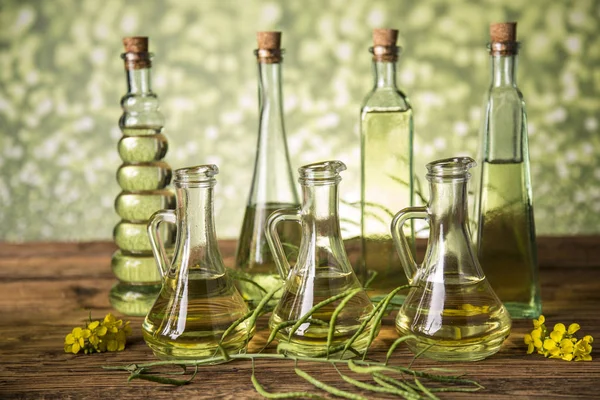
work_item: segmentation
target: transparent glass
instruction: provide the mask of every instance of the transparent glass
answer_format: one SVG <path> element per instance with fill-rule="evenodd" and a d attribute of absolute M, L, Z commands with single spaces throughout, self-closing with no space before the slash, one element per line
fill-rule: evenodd
<path fill-rule="evenodd" d="M 174 183 L 177 197 L 177 210 L 162 210 L 153 215 L 148 225 L 148 233 L 154 255 L 163 279 L 160 294 L 146 317 L 142 327 L 144 339 L 156 356 L 162 359 L 201 359 L 213 356 L 226 329 L 235 321 L 247 313 L 248 308 L 231 278 L 227 275 L 217 243 L 213 214 L 213 188 L 216 182 L 214 177 L 219 171 L 214 164 L 176 170 Z M 245 351 L 248 340 L 252 335 L 245 320 L 224 337 L 221 345 L 231 354 Z M 174 223 L 178 229 L 172 263 L 165 250 L 163 239 L 159 231 L 162 222 Z"/>
<path fill-rule="evenodd" d="M 374 272 L 378 273 L 369 288 L 369 294 L 373 300 L 379 301 L 392 290 L 407 283 L 400 261 L 394 247 L 388 224 L 397 209 L 413 206 L 413 115 L 411 106 L 406 95 L 396 87 L 396 62 L 373 60 L 373 68 L 375 81 L 373 89 L 366 98 L 361 110 L 361 265 L 357 268 L 362 279 Z M 402 301 L 403 296 L 398 294 L 396 302 Z M 409 223 L 406 233 L 412 236 Z"/>
<path fill-rule="evenodd" d="M 266 236 L 281 276 L 286 282 L 280 299 L 272 314 L 269 323 L 271 329 L 284 322 L 297 320 L 304 316 L 319 302 L 352 289 L 360 289 L 361 285 L 352 269 L 347 257 L 341 235 L 338 212 L 338 184 L 342 178 L 338 174 L 347 168 L 341 161 L 329 161 L 308 165 L 299 169 L 303 200 L 301 209 L 280 210 L 273 212 L 267 222 Z M 331 321 L 333 311 L 340 304 L 341 299 L 329 304 L 314 314 L 291 335 L 289 353 L 301 356 L 314 356 L 324 353 L 327 349 L 328 326 Z M 332 343 L 333 347 L 342 344 L 353 336 L 373 306 L 365 291 L 361 290 L 348 302 L 335 321 L 335 332 Z M 297 262 L 292 269 L 287 260 L 281 241 L 277 232 L 278 224 L 287 221 L 293 221 L 301 225 L 302 235 Z M 371 322 L 352 346 L 358 351 L 365 351 L 368 337 L 372 330 L 380 329 Z M 292 326 L 281 329 L 276 336 L 280 342 L 287 342 Z"/>
<path fill-rule="evenodd" d="M 123 135 L 118 144 L 118 152 L 123 162 L 117 171 L 117 180 L 122 190 L 115 201 L 115 209 L 121 219 L 114 229 L 113 238 L 119 249 L 113 254 L 111 262 L 113 273 L 120 281 L 112 287 L 109 296 L 112 306 L 121 313 L 128 315 L 143 316 L 147 314 L 161 288 L 161 279 L 155 265 L 146 229 L 147 222 L 153 213 L 161 209 L 175 208 L 175 194 L 166 188 L 171 179 L 171 167 L 162 160 L 168 149 L 167 139 L 162 132 L 165 118 L 160 114 L 158 96 L 152 91 L 150 62 L 152 53 L 126 53 L 121 56 L 128 66 L 127 60 L 131 55 L 146 62 L 143 68 L 126 67 L 127 93 L 120 99 L 123 112 L 118 123 Z M 171 252 L 173 244 L 173 236 L 171 230 L 165 227 L 163 233 L 166 249 Z"/>
<path fill-rule="evenodd" d="M 265 238 L 265 228 L 266 220 L 273 211 L 282 208 L 294 208 L 300 205 L 293 177 L 289 156 L 284 125 L 281 84 L 281 62 L 261 62 L 259 58 L 258 66 L 259 84 L 259 130 L 255 162 L 251 188 L 236 252 L 236 269 L 247 272 L 254 281 L 268 291 L 281 282 L 272 255 Z M 300 236 L 300 232 L 294 223 L 282 223 L 279 228 L 279 233 L 285 248 L 286 256 L 291 260 L 295 260 Z M 264 293 L 251 284 L 240 281 L 238 285 L 245 299 L 252 305 L 257 305 Z M 277 300 L 278 296 L 274 296 L 273 305 Z"/>
<path fill-rule="evenodd" d="M 527 122 L 523 97 L 516 83 L 516 54 L 510 55 L 491 55 L 491 84 L 486 98 L 484 123 L 481 133 L 479 159 L 481 169 L 476 176 L 474 188 L 475 197 L 473 217 L 473 238 L 478 250 L 478 257 L 489 281 L 513 318 L 534 318 L 539 316 L 542 310 L 538 272 L 537 252 L 528 148 Z"/>
<path fill-rule="evenodd" d="M 440 160 L 427 165 L 427 178 L 430 183 L 430 203 L 425 207 L 411 207 L 398 212 L 392 221 L 391 230 L 409 282 L 412 286 L 396 318 L 396 328 L 400 335 L 414 335 L 416 339 L 407 340 L 408 347 L 416 354 L 424 351 L 423 356 L 442 361 L 473 361 L 485 358 L 497 352 L 510 332 L 511 320 L 507 311 L 490 286 L 477 259 L 469 235 L 467 204 L 467 182 L 470 176 L 468 170 L 476 164 L 473 159 L 466 157 Z M 419 266 L 415 263 L 409 243 L 401 228 L 404 222 L 414 218 L 429 220 L 430 228 L 429 241 L 423 265 Z"/>

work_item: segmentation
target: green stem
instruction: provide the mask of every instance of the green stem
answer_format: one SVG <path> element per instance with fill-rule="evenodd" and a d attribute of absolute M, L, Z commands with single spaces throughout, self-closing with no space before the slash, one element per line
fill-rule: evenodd
<path fill-rule="evenodd" d="M 295 369 L 296 374 L 315 386 L 316 387 L 325 391 L 335 396 L 341 397 L 353 400 L 369 400 L 362 396 L 341 390 L 318 380 L 307 373 L 303 371 L 296 367 Z"/>

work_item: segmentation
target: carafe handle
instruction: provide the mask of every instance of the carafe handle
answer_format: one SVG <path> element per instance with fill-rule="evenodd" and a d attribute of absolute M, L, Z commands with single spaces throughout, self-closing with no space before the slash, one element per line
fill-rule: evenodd
<path fill-rule="evenodd" d="M 414 259 L 411 249 L 405 234 L 402 230 L 404 223 L 409 219 L 428 219 L 429 215 L 427 211 L 427 207 L 409 207 L 403 209 L 396 214 L 393 219 L 391 225 L 391 231 L 394 242 L 409 283 L 412 284 L 417 273 L 418 265 Z"/>
<path fill-rule="evenodd" d="M 176 224 L 176 214 L 174 210 L 161 210 L 156 212 L 151 216 L 147 226 L 147 232 L 149 236 L 151 247 L 160 273 L 163 278 L 167 275 L 169 267 L 168 258 L 164 247 L 164 243 L 159 232 L 159 227 L 162 222 L 166 222 Z"/>
<path fill-rule="evenodd" d="M 295 221 L 299 223 L 301 222 L 301 213 L 299 209 L 283 209 L 272 212 L 267 220 L 265 234 L 267 241 L 280 275 L 283 280 L 286 280 L 289 273 L 290 267 L 283 247 L 277 231 L 277 224 L 282 221 Z"/>

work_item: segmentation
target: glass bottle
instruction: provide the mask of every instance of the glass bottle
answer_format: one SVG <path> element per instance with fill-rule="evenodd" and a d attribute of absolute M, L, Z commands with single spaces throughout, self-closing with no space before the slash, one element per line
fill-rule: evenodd
<path fill-rule="evenodd" d="M 413 115 L 411 106 L 406 95 L 396 87 L 396 64 L 400 50 L 396 45 L 398 31 L 391 29 L 374 29 L 373 34 L 373 46 L 370 50 L 373 55 L 374 87 L 367 97 L 361 109 L 361 212 L 362 262 L 366 275 L 376 271 L 377 275 L 371 284 L 369 294 L 373 300 L 379 301 L 392 290 L 407 283 L 400 261 L 394 247 L 388 224 L 393 216 L 393 211 L 413 205 Z M 412 237 L 412 227 L 408 224 L 406 233 Z M 400 301 L 403 296 L 398 296 Z"/>
<path fill-rule="evenodd" d="M 348 260 L 341 235 L 338 212 L 338 185 L 341 180 L 339 173 L 347 168 L 341 161 L 327 161 L 304 166 L 299 169 L 303 200 L 301 208 L 274 211 L 267 222 L 266 236 L 280 273 L 285 282 L 281 297 L 270 318 L 269 325 L 272 330 L 283 322 L 298 320 L 310 311 L 317 304 L 331 297 L 355 289 L 359 289 L 335 320 L 335 333 L 331 342 L 333 347 L 343 344 L 355 334 L 369 312 L 373 311 L 373 306 L 368 296 L 361 286 Z M 320 309 L 295 331 L 291 332 L 291 325 L 278 331 L 277 337 L 280 342 L 288 342 L 288 336 L 292 333 L 288 353 L 303 356 L 314 356 L 326 354 L 328 332 L 333 312 L 343 299 L 339 299 Z M 277 232 L 277 224 L 285 221 L 295 221 L 301 225 L 302 235 L 297 262 L 291 270 Z M 354 343 L 353 348 L 358 351 L 365 351 L 370 331 L 379 329 L 372 320 Z"/>
<path fill-rule="evenodd" d="M 430 184 L 430 201 L 426 207 L 411 207 L 401 210 L 393 219 L 391 229 L 407 277 L 412 286 L 396 318 L 396 328 L 400 335 L 414 335 L 415 339 L 408 340 L 407 345 L 416 355 L 425 350 L 423 355 L 433 359 L 447 361 L 473 361 L 485 358 L 497 352 L 510 331 L 512 319 L 486 279 L 475 254 L 475 249 L 471 243 L 468 223 L 467 184 L 470 177 L 468 170 L 475 165 L 474 160 L 468 157 L 439 160 L 427 165 L 428 173 L 426 177 Z M 430 235 L 423 265 L 419 266 L 415 263 L 409 243 L 401 228 L 406 221 L 415 218 L 429 220 Z"/>
<path fill-rule="evenodd" d="M 281 282 L 272 255 L 265 238 L 265 228 L 266 220 L 273 211 L 282 208 L 291 208 L 300 206 L 291 168 L 284 125 L 281 82 L 283 51 L 280 46 L 281 40 L 281 32 L 257 32 L 258 48 L 255 52 L 257 59 L 259 83 L 258 87 L 260 116 L 258 138 L 254 170 L 251 187 L 236 253 L 236 268 L 249 274 L 252 279 L 267 291 Z M 294 223 L 282 223 L 279 232 L 287 256 L 291 259 L 295 259 L 300 233 Z M 245 299 L 255 306 L 264 294 L 256 286 L 240 281 L 238 285 Z"/>
<path fill-rule="evenodd" d="M 123 162 L 117 172 L 117 180 L 122 190 L 115 201 L 115 208 L 121 220 L 115 227 L 113 234 L 115 242 L 119 249 L 113 254 L 111 262 L 113 273 L 120 281 L 113 286 L 109 295 L 112 306 L 121 313 L 128 315 L 142 316 L 147 313 L 161 288 L 161 279 L 156 267 L 146 229 L 147 221 L 154 212 L 161 209 L 174 207 L 175 197 L 171 191 L 165 189 L 171 178 L 171 167 L 162 160 L 167 151 L 167 139 L 162 133 L 164 122 L 163 116 L 159 110 L 158 98 L 151 88 L 151 65 L 152 53 L 148 53 L 148 37 L 129 37 L 122 39 L 126 50 L 122 55 L 125 65 L 128 89 L 126 94 L 121 100 L 123 113 L 118 123 L 123 134 L 118 144 L 118 151 Z M 166 228 L 164 234 L 165 245 L 169 251 L 172 247 L 172 236 Z"/>
<path fill-rule="evenodd" d="M 479 159 L 482 166 L 479 178 L 475 181 L 474 240 L 478 248 L 478 257 L 489 281 L 513 318 L 533 318 L 541 315 L 541 302 L 538 272 L 537 254 L 529 160 L 527 126 L 523 97 L 516 83 L 516 66 L 519 44 L 516 40 L 516 23 L 491 24 L 491 41 L 489 48 L 491 63 L 491 83 L 486 100 L 485 117 L 480 139 L 480 150 Z"/>
<path fill-rule="evenodd" d="M 176 210 L 162 210 L 155 213 L 151 218 L 147 229 L 154 255 L 163 279 L 162 290 L 145 319 L 142 327 L 144 339 L 156 356 L 162 359 L 200 359 L 214 356 L 225 330 L 234 322 L 248 312 L 248 308 L 231 278 L 226 274 L 216 237 L 213 213 L 213 188 L 216 183 L 214 176 L 219 172 L 216 165 L 202 165 L 176 170 L 174 182 L 177 200 Z M 247 319 L 234 329 L 223 339 L 221 345 L 230 354 L 245 351 L 247 343 L 253 332 L 248 331 L 249 323 Z M 174 256 L 171 263 L 165 251 L 163 239 L 159 231 L 162 221 L 177 225 Z"/>

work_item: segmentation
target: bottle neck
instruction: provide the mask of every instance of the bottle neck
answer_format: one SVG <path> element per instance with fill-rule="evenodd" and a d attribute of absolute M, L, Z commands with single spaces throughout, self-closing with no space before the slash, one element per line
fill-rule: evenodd
<path fill-rule="evenodd" d="M 509 86 L 516 87 L 516 77 L 517 55 L 491 55 L 491 67 L 492 87 L 500 87 Z"/>
<path fill-rule="evenodd" d="M 282 101 L 281 78 L 281 63 L 262 63 L 258 62 L 259 82 L 259 94 L 260 134 L 266 135 L 267 132 L 272 135 L 279 134 L 284 134 L 283 112 Z"/>
<path fill-rule="evenodd" d="M 259 127 L 258 140 L 252 187 L 248 204 L 275 203 L 298 204 L 298 197 L 291 169 L 284 125 L 282 100 L 281 77 L 281 63 L 266 63 L 258 62 L 259 84 Z"/>
<path fill-rule="evenodd" d="M 151 84 L 151 68 L 143 68 L 141 69 L 130 69 L 126 70 L 127 83 L 128 87 L 128 93 L 141 94 L 152 93 Z"/>
<path fill-rule="evenodd" d="M 511 160 L 516 161 L 524 159 L 523 151 L 527 138 L 526 118 L 523 99 L 516 82 L 516 73 L 517 55 L 510 52 L 506 54 L 491 54 L 491 85 L 488 94 L 482 144 L 482 158 L 487 161 L 500 160 Z"/>
<path fill-rule="evenodd" d="M 213 264 L 211 260 L 213 259 L 210 253 L 213 249 L 218 249 L 213 214 L 213 187 L 197 187 L 185 186 L 176 184 L 177 209 L 178 221 L 178 245 L 176 251 L 182 254 L 184 259 L 188 259 L 192 265 L 199 264 L 200 268 Z"/>
<path fill-rule="evenodd" d="M 445 237 L 449 232 L 467 229 L 468 218 L 467 203 L 467 179 L 456 179 L 444 182 L 430 182 L 430 200 L 429 207 L 431 222 L 431 237 Z"/>
<path fill-rule="evenodd" d="M 303 186 L 303 203 L 302 215 L 313 217 L 316 223 L 334 221 L 338 221 L 338 200 L 339 193 L 338 188 L 338 184 L 314 185 L 307 185 Z"/>
<path fill-rule="evenodd" d="M 396 88 L 396 62 L 382 61 L 373 61 L 374 80 L 374 84 L 375 88 Z"/>
<path fill-rule="evenodd" d="M 298 264 L 303 268 L 308 268 L 309 274 L 313 268 L 330 267 L 334 266 L 341 272 L 350 272 L 352 267 L 348 264 L 340 229 L 338 213 L 338 183 L 325 185 L 303 185 L 302 227 L 302 239 L 299 251 Z"/>

